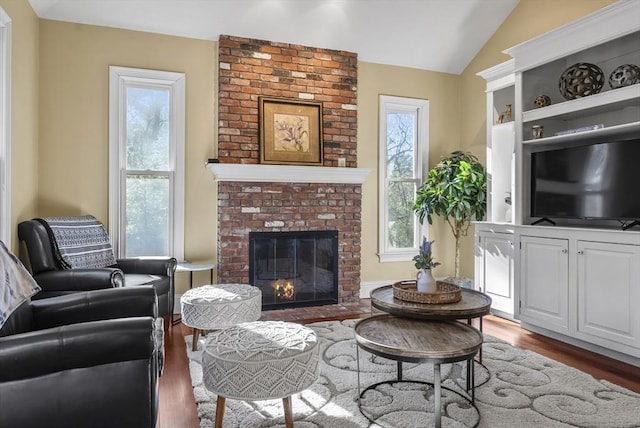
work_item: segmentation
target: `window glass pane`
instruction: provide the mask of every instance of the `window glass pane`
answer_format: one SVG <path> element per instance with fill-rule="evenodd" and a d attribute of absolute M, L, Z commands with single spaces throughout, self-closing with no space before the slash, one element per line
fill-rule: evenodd
<path fill-rule="evenodd" d="M 389 182 L 388 203 L 387 207 L 388 211 L 388 225 L 387 229 L 388 233 L 387 242 L 390 249 L 414 248 L 414 229 L 416 218 L 413 211 L 413 206 L 416 189 L 414 182 Z"/>
<path fill-rule="evenodd" d="M 169 91 L 164 89 L 151 89 L 128 87 L 126 99 L 126 170 L 156 170 L 168 171 L 170 163 L 169 138 Z"/>
<path fill-rule="evenodd" d="M 417 187 L 422 181 L 423 168 L 428 164 L 428 154 L 429 104 L 428 100 L 380 95 L 379 145 L 380 149 L 379 164 L 380 195 L 379 214 L 379 242 L 378 255 L 381 262 L 393 262 L 410 261 L 417 251 L 424 232 L 413 211 L 413 207 Z"/>
<path fill-rule="evenodd" d="M 169 184 L 171 180 L 166 176 L 131 175 L 126 177 L 126 234 L 125 253 L 126 257 L 147 256 L 169 256 Z"/>
<path fill-rule="evenodd" d="M 386 117 L 387 121 L 387 178 L 414 178 L 415 134 L 416 125 L 415 127 L 416 115 L 413 113 L 399 112 L 388 112 Z"/>

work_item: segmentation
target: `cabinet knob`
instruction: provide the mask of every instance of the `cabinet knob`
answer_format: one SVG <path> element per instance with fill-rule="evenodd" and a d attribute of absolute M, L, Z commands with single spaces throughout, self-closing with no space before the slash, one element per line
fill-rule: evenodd
<path fill-rule="evenodd" d="M 562 249 L 561 253 L 562 252 L 564 254 L 565 254 L 569 251 L 566 249 Z"/>
<path fill-rule="evenodd" d="M 579 250 L 578 253 L 580 255 L 584 254 L 584 251 L 583 250 Z"/>

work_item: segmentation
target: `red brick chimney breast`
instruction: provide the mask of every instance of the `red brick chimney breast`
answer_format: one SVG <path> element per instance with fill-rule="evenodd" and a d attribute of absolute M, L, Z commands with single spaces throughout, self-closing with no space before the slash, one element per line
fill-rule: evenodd
<path fill-rule="evenodd" d="M 323 104 L 324 167 L 338 167 L 338 158 L 345 158 L 347 168 L 357 168 L 357 54 L 348 52 L 222 35 L 219 40 L 218 129 L 218 161 L 222 163 L 245 164 L 247 168 L 259 162 L 258 100 L 260 96 L 319 101 Z M 338 230 L 339 302 L 355 302 L 359 297 L 361 258 L 361 184 L 339 183 L 244 182 L 223 181 L 218 183 L 218 283 L 248 283 L 248 231 Z"/>

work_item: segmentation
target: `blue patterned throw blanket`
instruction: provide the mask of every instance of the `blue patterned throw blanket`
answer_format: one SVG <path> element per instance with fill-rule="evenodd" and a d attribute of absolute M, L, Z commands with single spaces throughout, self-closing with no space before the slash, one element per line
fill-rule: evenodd
<path fill-rule="evenodd" d="M 90 215 L 72 217 L 50 217 L 38 219 L 46 228 L 54 244 L 56 255 L 62 267 L 66 269 L 91 268 L 100 268 L 117 264 L 115 259 L 108 235 L 102 224 L 94 217 Z"/>
<path fill-rule="evenodd" d="M 33 278 L 21 262 L 10 252 L 2 241 L 0 241 L 0 329 L 14 310 L 27 299 L 41 290 Z"/>

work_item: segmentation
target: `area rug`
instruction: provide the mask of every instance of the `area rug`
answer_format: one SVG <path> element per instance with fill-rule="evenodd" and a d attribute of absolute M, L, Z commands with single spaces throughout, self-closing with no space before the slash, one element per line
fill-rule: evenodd
<path fill-rule="evenodd" d="M 596 379 L 585 373 L 532 352 L 516 348 L 501 340 L 485 335 L 482 365 L 476 364 L 475 408 L 455 392 L 465 396 L 466 372 L 464 364 L 442 364 L 443 391 L 442 396 L 443 407 L 442 428 L 503 428 L 552 427 L 640 428 L 640 395 L 609 382 Z M 420 382 L 382 382 L 396 380 L 396 362 L 372 355 L 360 350 L 360 383 L 363 390 L 368 386 L 381 383 L 363 395 L 359 405 L 368 417 L 363 416 L 357 401 L 356 346 L 352 328 L 357 320 L 319 322 L 307 325 L 315 330 L 320 339 L 320 377 L 316 383 L 292 399 L 295 428 L 406 428 L 434 426 L 433 415 L 434 403 L 433 388 L 424 382 L 433 381 L 433 367 L 429 364 L 404 364 L 404 379 Z M 224 416 L 224 428 L 245 428 L 284 427 L 282 400 L 247 402 L 228 399 Z M 207 391 L 202 382 L 201 350 L 191 352 L 192 335 L 186 338 L 192 384 L 202 428 L 212 428 L 215 416 L 216 396 Z"/>

